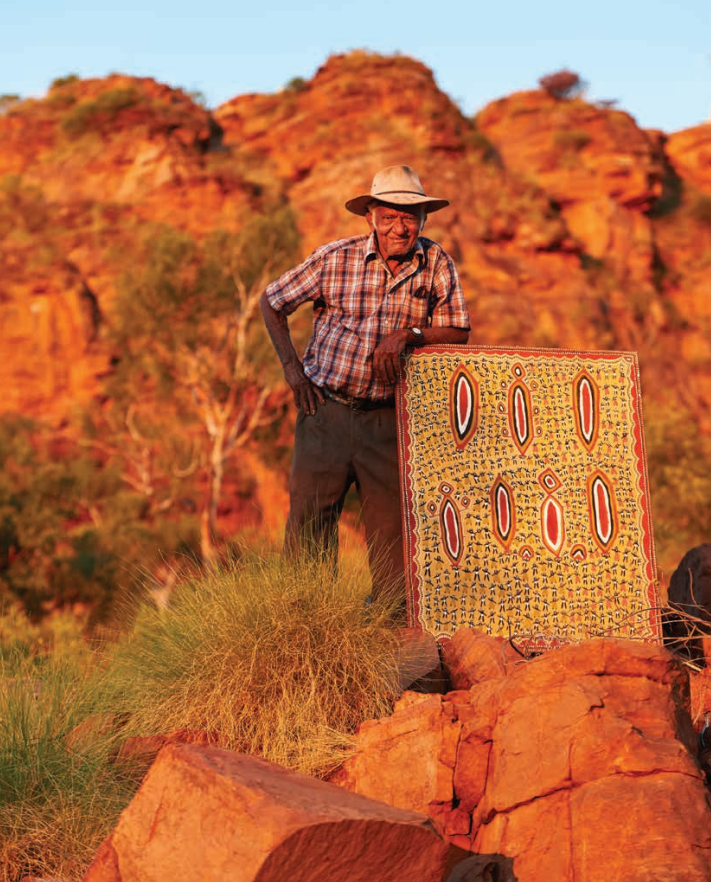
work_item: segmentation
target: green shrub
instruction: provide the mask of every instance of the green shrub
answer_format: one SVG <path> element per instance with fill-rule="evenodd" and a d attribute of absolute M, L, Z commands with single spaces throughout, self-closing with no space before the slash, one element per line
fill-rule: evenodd
<path fill-rule="evenodd" d="M 27 875 L 78 880 L 137 787 L 136 769 L 114 761 L 127 736 L 164 734 L 182 727 L 204 730 L 221 746 L 250 752 L 306 773 L 326 774 L 347 755 L 357 723 L 390 712 L 397 693 L 396 666 L 401 649 L 388 605 L 363 606 L 369 580 L 363 566 L 352 556 L 343 558 L 340 571 L 312 558 L 298 563 L 251 553 L 241 547 L 225 569 L 179 581 L 167 609 L 145 606 L 130 631 L 115 644 L 92 652 L 80 637 L 81 622 L 72 625 L 66 616 L 35 626 L 14 608 L 0 618 L 0 842 L 0 881 L 15 882 Z"/>
<path fill-rule="evenodd" d="M 308 87 L 308 82 L 302 77 L 298 76 L 294 77 L 288 81 L 285 87 L 286 90 L 298 92 L 303 91 Z"/>
<path fill-rule="evenodd" d="M 155 494 L 128 487 L 125 478 L 131 466 L 120 457 L 121 447 L 113 457 L 110 450 L 102 450 L 104 462 L 85 448 L 66 445 L 61 456 L 57 456 L 51 433 L 27 419 L 6 415 L 0 427 L 0 616 L 4 605 L 18 602 L 29 617 L 36 622 L 53 610 L 65 609 L 78 603 L 91 610 L 93 622 L 113 616 L 113 605 L 120 597 L 138 594 L 146 572 L 152 572 L 162 559 L 193 547 L 198 541 L 198 524 L 194 514 L 161 510 L 161 495 L 152 509 Z M 187 491 L 185 481 L 176 480 L 176 484 Z"/>
<path fill-rule="evenodd" d="M 102 840 L 107 836 L 132 794 L 128 784 L 118 779 L 108 758 L 116 746 L 116 732 L 109 719 L 95 715 L 96 682 L 86 665 L 47 658 L 39 669 L 35 660 L 18 657 L 6 657 L 0 665 L 0 878 L 5 882 L 16 882 L 26 876 L 80 878 Z"/>
<path fill-rule="evenodd" d="M 83 636 L 87 616 L 64 610 L 55 612 L 45 617 L 39 622 L 33 622 L 22 609 L 19 604 L 10 602 L 6 599 L 0 599 L 0 671 L 4 670 L 6 677 L 14 664 L 35 664 L 38 668 L 50 654 L 54 659 L 79 663 L 86 659 L 86 646 Z"/>
<path fill-rule="evenodd" d="M 92 129 L 103 129 L 114 120 L 122 111 L 139 103 L 141 95 L 137 89 L 129 87 L 123 88 L 111 89 L 99 94 L 96 99 L 87 99 L 74 106 L 61 123 L 63 130 L 67 135 L 77 137 Z"/>
<path fill-rule="evenodd" d="M 74 84 L 80 80 L 79 76 L 73 73 L 65 76 L 56 78 L 51 82 L 50 87 L 51 90 L 62 88 Z"/>
<path fill-rule="evenodd" d="M 711 441 L 698 431 L 697 423 L 693 415 L 677 404 L 648 404 L 645 410 L 647 457 L 654 522 L 654 533 L 659 563 L 666 577 L 670 576 L 683 556 L 690 548 L 709 540 L 709 525 L 711 521 Z"/>
<path fill-rule="evenodd" d="M 540 87 L 552 97 L 558 100 L 564 100 L 573 98 L 578 96 L 586 89 L 586 84 L 577 73 L 566 69 L 562 69 L 555 72 L 543 76 L 538 80 Z"/>
<path fill-rule="evenodd" d="M 196 104 L 201 107 L 206 108 L 207 106 L 207 98 L 204 92 L 198 89 L 187 92 L 188 97 Z"/>
<path fill-rule="evenodd" d="M 75 93 L 69 89 L 51 91 L 43 103 L 53 110 L 58 112 L 65 111 L 72 107 L 76 104 L 78 99 Z"/>

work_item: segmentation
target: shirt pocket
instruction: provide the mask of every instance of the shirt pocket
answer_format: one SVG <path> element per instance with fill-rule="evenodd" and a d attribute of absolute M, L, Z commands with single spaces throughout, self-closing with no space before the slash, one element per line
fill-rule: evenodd
<path fill-rule="evenodd" d="M 431 292 L 428 286 L 420 284 L 414 284 L 402 290 L 400 300 L 399 323 L 401 327 L 426 326 L 428 321 Z"/>

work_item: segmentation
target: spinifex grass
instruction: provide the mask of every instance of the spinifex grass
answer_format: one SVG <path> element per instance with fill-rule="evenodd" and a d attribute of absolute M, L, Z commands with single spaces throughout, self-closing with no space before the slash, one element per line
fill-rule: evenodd
<path fill-rule="evenodd" d="M 107 759 L 116 738 L 113 727 L 94 714 L 94 683 L 85 664 L 76 659 L 58 661 L 49 657 L 39 658 L 7 653 L 0 664 L 0 880 L 14 882 L 28 875 L 79 878 L 103 838 L 107 835 L 130 796 L 124 784 L 117 780 Z"/>
<path fill-rule="evenodd" d="M 289 562 L 276 555 L 267 560 L 246 556 L 222 570 L 179 584 L 167 610 L 143 609 L 130 638 L 119 649 L 108 671 L 117 705 L 131 714 L 130 731 L 147 736 L 182 728 L 205 730 L 223 746 L 255 754 L 308 774 L 324 774 L 340 762 L 357 722 L 389 712 L 394 695 L 396 634 L 390 623 L 391 609 L 376 604 L 365 610 L 366 580 L 357 567 L 345 564 L 337 574 L 329 565 L 311 561 Z"/>

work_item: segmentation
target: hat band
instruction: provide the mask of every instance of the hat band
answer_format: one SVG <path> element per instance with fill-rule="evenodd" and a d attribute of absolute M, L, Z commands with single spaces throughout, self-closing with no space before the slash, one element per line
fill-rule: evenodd
<path fill-rule="evenodd" d="M 425 198 L 431 198 L 426 196 L 423 192 L 419 191 L 413 191 L 398 189 L 399 190 L 383 191 L 379 191 L 378 193 L 374 193 L 370 194 L 376 199 L 379 195 L 400 194 L 405 194 L 421 196 Z"/>

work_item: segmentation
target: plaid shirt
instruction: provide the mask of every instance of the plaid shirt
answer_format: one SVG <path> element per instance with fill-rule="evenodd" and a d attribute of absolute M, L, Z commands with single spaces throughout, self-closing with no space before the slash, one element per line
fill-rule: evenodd
<path fill-rule="evenodd" d="M 318 248 L 304 263 L 289 271 L 267 287 L 265 296 L 276 311 L 289 315 L 305 302 L 312 301 L 314 311 L 314 329 L 303 358 L 304 371 L 312 382 L 343 394 L 375 400 L 392 398 L 394 387 L 377 379 L 373 372 L 373 353 L 382 338 L 395 329 L 432 326 L 470 329 L 469 317 L 457 271 L 451 258 L 436 242 L 419 236 L 412 258 L 394 277 L 389 274 L 378 254 L 375 237 L 372 233 L 333 242 Z"/>

